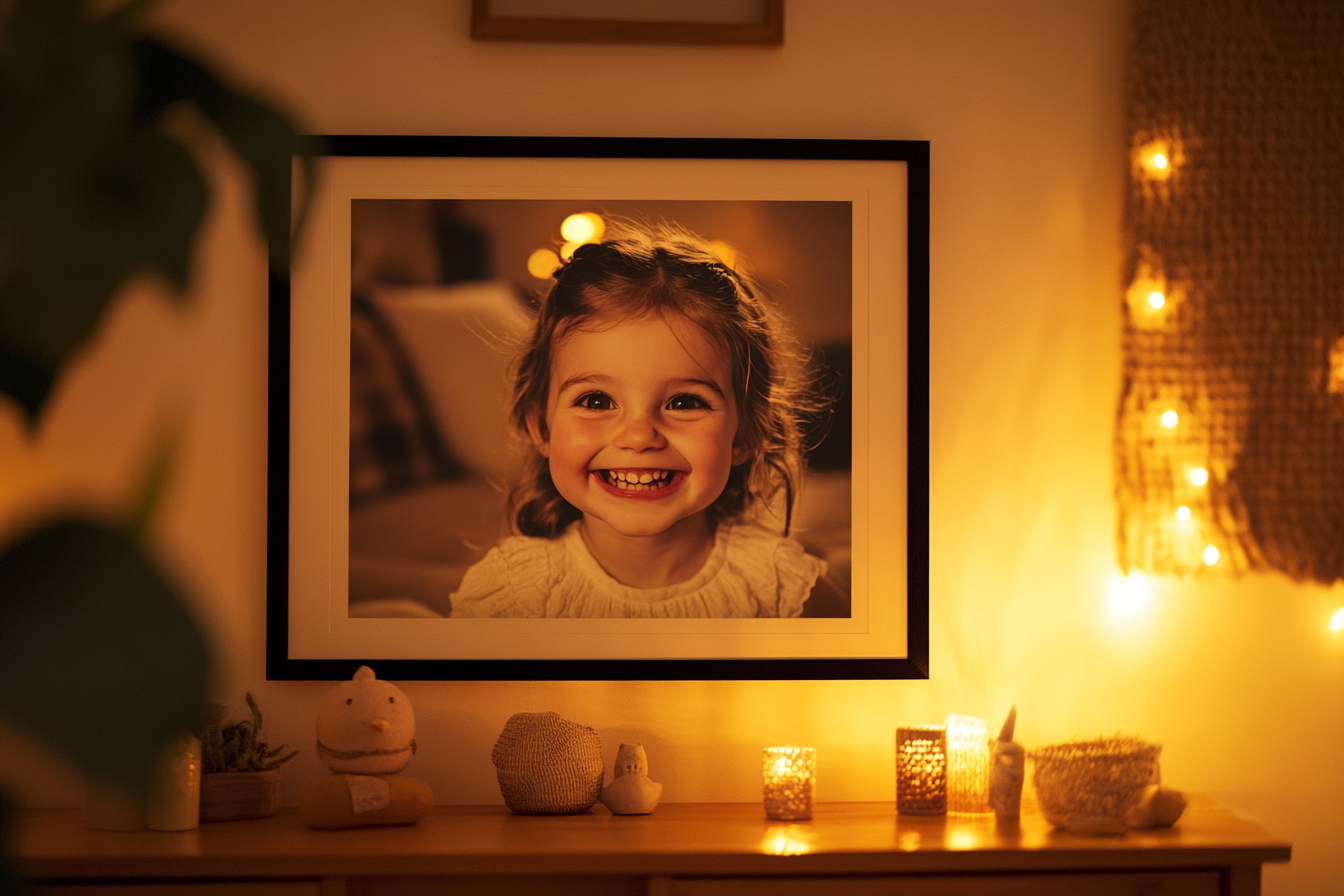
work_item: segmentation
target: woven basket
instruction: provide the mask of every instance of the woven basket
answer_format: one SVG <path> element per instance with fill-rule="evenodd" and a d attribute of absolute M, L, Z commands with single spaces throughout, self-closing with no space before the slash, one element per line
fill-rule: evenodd
<path fill-rule="evenodd" d="M 1060 744 L 1042 748 L 1029 754 L 1035 765 L 1033 781 L 1041 809 L 1048 822 L 1065 829 L 1092 834 L 1119 834 L 1125 831 L 1123 816 L 1140 799 L 1147 785 L 1160 783 L 1160 747 L 1131 737 L 1116 737 Z"/>
<path fill-rule="evenodd" d="M 501 791 L 508 809 L 520 814 L 567 814 L 587 811 L 600 799 L 604 774 L 601 744 L 595 730 L 569 721 L 554 712 L 515 714 L 509 719 L 491 754 Z"/>

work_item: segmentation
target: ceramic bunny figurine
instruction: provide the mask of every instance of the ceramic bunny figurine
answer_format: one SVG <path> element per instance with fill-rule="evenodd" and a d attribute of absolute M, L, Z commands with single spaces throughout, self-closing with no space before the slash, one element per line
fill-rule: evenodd
<path fill-rule="evenodd" d="M 603 788 L 601 802 L 615 815 L 651 814 L 661 796 L 663 785 L 648 779 L 647 756 L 642 744 L 629 745 L 623 743 L 619 747 L 615 765 L 613 781 Z"/>
<path fill-rule="evenodd" d="M 317 754 L 333 773 L 310 785 L 300 801 L 300 814 L 306 824 L 318 828 L 341 828 L 415 823 L 434 807 L 433 793 L 426 783 L 400 774 L 416 751 L 414 710 L 405 694 L 389 682 L 379 680 L 368 666 L 360 666 L 350 682 L 342 682 L 327 694 L 317 717 Z"/>
<path fill-rule="evenodd" d="M 992 745 L 992 751 L 989 784 L 989 803 L 997 817 L 1015 819 L 1020 816 L 1021 797 L 1025 772 L 1025 751 L 1022 745 L 1013 740 L 1015 728 L 1016 706 L 1010 710 L 996 741 Z"/>

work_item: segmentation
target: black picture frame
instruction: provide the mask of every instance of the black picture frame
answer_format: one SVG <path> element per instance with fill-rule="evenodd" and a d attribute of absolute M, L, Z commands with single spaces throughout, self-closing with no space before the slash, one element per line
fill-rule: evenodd
<path fill-rule="evenodd" d="M 759 20 L 739 22 L 698 21 L 675 9 L 675 0 L 664 5 L 672 7 L 667 21 L 639 20 L 616 20 L 560 15 L 541 17 L 522 17 L 496 14 L 491 0 L 471 0 L 471 35 L 474 40 L 563 43 L 630 43 L 781 46 L 784 41 L 784 0 L 763 0 Z"/>
<path fill-rule="evenodd" d="M 269 680 L 344 680 L 363 664 L 374 666 L 382 678 L 393 680 L 760 680 L 783 679 L 923 679 L 929 676 L 929 150 L 928 141 L 337 135 L 322 138 L 328 159 L 577 160 L 644 160 L 654 167 L 667 160 L 725 160 L 767 164 L 777 161 L 896 163 L 904 169 L 904 247 L 872 247 L 873 254 L 904 251 L 906 312 L 905 381 L 905 655 L 630 658 L 426 658 L 382 655 L 296 656 L 290 638 L 295 632 L 291 592 L 293 435 L 291 428 L 294 328 L 291 278 L 272 273 L 269 288 L 269 441 L 266 674 Z M 310 231 L 305 239 L 323 239 Z"/>

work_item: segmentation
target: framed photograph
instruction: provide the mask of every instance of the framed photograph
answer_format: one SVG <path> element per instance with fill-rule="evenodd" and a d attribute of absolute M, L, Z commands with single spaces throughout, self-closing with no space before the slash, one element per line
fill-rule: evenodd
<path fill-rule="evenodd" d="M 474 40 L 541 42 L 722 44 L 782 45 L 784 33 L 784 0 L 471 0 L 471 35 Z"/>
<path fill-rule="evenodd" d="M 291 278 L 271 282 L 267 678 L 343 680 L 365 662 L 387 679 L 527 680 L 884 679 L 928 677 L 929 148 L 923 141 L 330 136 Z"/>

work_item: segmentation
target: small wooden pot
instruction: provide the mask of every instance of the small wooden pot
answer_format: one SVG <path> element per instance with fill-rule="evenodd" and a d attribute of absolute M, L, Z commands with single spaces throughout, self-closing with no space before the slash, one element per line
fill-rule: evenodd
<path fill-rule="evenodd" d="M 281 770 L 277 768 L 265 771 L 209 773 L 202 775 L 200 791 L 200 822 L 228 821 L 273 816 L 279 811 L 281 796 Z"/>

